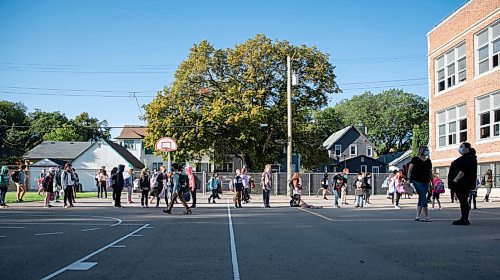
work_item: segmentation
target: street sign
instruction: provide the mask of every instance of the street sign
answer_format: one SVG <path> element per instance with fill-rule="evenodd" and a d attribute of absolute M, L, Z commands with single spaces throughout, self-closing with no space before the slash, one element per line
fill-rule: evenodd
<path fill-rule="evenodd" d="M 177 144 L 174 139 L 173 139 L 169 137 L 163 137 L 156 142 L 155 149 L 167 152 L 176 151 L 178 147 Z"/>

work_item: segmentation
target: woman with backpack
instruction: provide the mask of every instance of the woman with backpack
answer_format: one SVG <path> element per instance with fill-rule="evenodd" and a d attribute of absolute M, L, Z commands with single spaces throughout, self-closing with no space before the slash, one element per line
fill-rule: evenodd
<path fill-rule="evenodd" d="M 56 171 L 56 169 L 54 168 L 50 168 L 48 174 L 43 178 L 42 185 L 43 190 L 45 194 L 45 201 L 44 208 L 48 208 L 52 207 L 50 203 L 51 196 L 53 196 L 54 188 L 54 179 Z"/>
<path fill-rule="evenodd" d="M 443 193 L 444 193 L 444 183 L 439 177 L 439 173 L 435 173 L 434 175 L 433 184 L 434 187 L 432 191 L 432 206 L 431 210 L 435 210 L 434 205 L 435 207 L 435 201 L 437 201 L 438 205 L 438 210 L 440 210 L 442 209 L 440 201 L 440 194 Z"/>

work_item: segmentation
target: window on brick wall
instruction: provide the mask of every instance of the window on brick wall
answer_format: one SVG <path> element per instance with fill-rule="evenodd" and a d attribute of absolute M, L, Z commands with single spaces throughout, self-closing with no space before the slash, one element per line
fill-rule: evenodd
<path fill-rule="evenodd" d="M 465 43 L 460 43 L 460 44 L 448 51 L 443 55 L 439 57 L 435 60 L 436 76 L 436 92 L 440 92 L 444 90 L 452 87 L 465 81 L 466 79 L 466 66 Z"/>
<path fill-rule="evenodd" d="M 478 98 L 476 101 L 477 121 L 479 139 L 485 139 L 499 137 L 500 135 L 500 91 L 486 96 Z"/>
<path fill-rule="evenodd" d="M 500 21 L 497 22 L 486 28 L 481 31 L 475 35 L 475 54 L 476 58 L 475 61 L 476 75 L 479 75 L 499 66 L 500 48 Z"/>
<path fill-rule="evenodd" d="M 467 113 L 465 104 L 453 107 L 437 112 L 436 116 L 437 126 L 437 147 L 444 147 L 458 144 L 467 140 Z"/>

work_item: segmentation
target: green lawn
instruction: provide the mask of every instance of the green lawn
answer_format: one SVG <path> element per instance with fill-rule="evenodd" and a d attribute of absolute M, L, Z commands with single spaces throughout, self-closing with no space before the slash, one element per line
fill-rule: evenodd
<path fill-rule="evenodd" d="M 27 192 L 24 197 L 23 200 L 25 202 L 44 201 L 44 195 L 39 195 L 35 192 Z M 7 204 L 12 203 L 17 203 L 16 192 L 8 192 L 6 196 Z M 79 198 L 84 198 L 97 197 L 97 193 L 95 192 L 86 192 L 82 193 L 77 193 L 76 197 Z"/>

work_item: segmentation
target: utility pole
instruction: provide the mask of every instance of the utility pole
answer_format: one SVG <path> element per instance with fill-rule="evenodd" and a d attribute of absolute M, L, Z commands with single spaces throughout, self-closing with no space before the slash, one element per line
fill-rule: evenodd
<path fill-rule="evenodd" d="M 287 182 L 286 186 L 287 192 L 287 196 L 291 197 L 291 190 L 289 187 L 289 183 L 291 182 L 292 172 L 292 117 L 291 94 L 291 88 L 292 84 L 291 77 L 292 70 L 291 69 L 291 57 L 287 55 L 287 128 L 288 132 L 287 139 Z"/>

